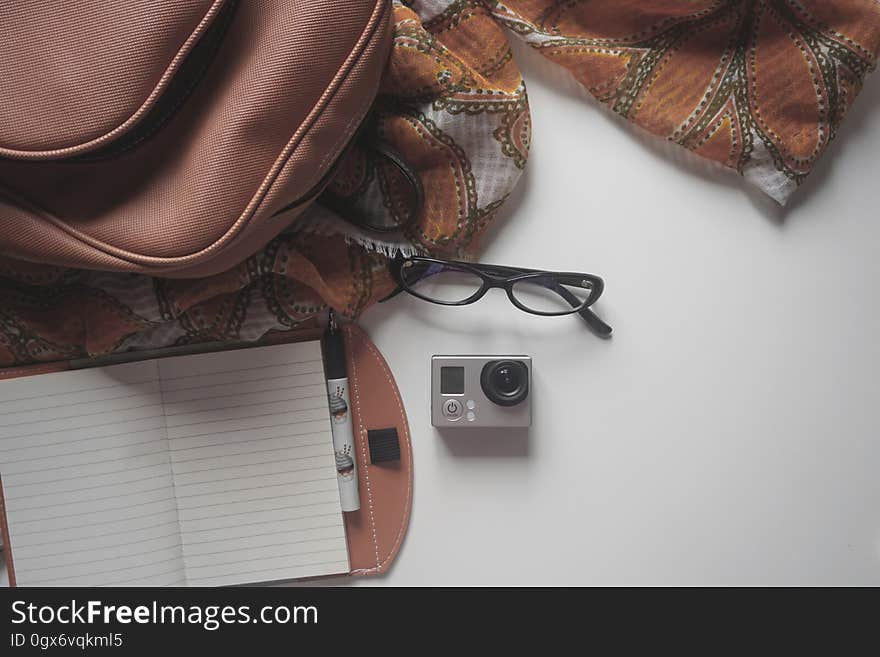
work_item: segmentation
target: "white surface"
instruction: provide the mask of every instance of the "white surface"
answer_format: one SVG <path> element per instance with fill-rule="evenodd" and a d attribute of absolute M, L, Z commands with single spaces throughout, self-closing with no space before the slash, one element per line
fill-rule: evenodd
<path fill-rule="evenodd" d="M 596 310 L 616 329 L 613 341 L 599 341 L 575 318 L 533 318 L 512 307 L 500 290 L 467 309 L 443 309 L 404 296 L 368 312 L 362 322 L 390 362 L 403 395 L 413 434 L 415 465 L 414 506 L 408 536 L 389 575 L 362 584 L 880 584 L 880 228 L 876 164 L 880 146 L 880 74 L 869 80 L 837 142 L 784 212 L 735 177 L 639 133 L 589 100 L 567 76 L 522 47 L 515 48 L 529 86 L 534 122 L 534 147 L 527 171 L 484 255 L 485 262 L 594 272 L 606 278 L 607 290 Z M 443 438 L 430 426 L 427 380 L 432 353 L 527 352 L 535 358 L 534 425 L 529 435 Z"/>

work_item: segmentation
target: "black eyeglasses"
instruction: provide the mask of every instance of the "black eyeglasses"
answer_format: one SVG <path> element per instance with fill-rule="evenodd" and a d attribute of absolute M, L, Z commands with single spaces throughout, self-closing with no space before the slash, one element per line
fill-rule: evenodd
<path fill-rule="evenodd" d="M 397 256 L 391 263 L 391 273 L 398 285 L 397 289 L 383 301 L 387 300 L 404 291 L 420 299 L 440 305 L 459 306 L 471 304 L 479 300 L 492 288 L 503 288 L 513 305 L 528 313 L 544 316 L 580 315 L 594 333 L 601 337 L 609 337 L 613 330 L 590 309 L 603 293 L 605 283 L 600 277 L 590 274 L 567 272 L 552 272 L 486 264 L 439 260 L 430 258 Z"/>

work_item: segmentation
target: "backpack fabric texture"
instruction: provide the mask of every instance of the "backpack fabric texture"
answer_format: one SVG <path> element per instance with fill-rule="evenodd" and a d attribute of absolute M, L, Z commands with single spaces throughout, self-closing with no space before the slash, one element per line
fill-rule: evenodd
<path fill-rule="evenodd" d="M 244 260 L 282 231 L 322 192 L 337 160 L 367 114 L 375 96 L 391 44 L 391 8 L 386 0 L 350 0 L 340 3 L 323 0 L 174 0 L 109 3 L 93 0 L 72 3 L 63 13 L 52 2 L 9 0 L 0 9 L 6 39 L 0 40 L 0 239 L 1 251 L 31 261 L 63 266 L 174 277 L 201 277 L 225 271 Z"/>

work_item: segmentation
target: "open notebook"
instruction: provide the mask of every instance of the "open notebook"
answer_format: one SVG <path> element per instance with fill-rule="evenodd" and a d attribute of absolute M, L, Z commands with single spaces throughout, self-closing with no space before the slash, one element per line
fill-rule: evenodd
<path fill-rule="evenodd" d="M 166 358 L 0 381 L 0 470 L 17 585 L 228 585 L 347 573 L 349 562 L 334 459 L 324 376 L 319 341 Z"/>

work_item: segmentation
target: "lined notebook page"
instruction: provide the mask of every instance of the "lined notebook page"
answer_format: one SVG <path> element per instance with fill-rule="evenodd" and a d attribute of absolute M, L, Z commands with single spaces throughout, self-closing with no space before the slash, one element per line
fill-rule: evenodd
<path fill-rule="evenodd" d="M 229 585 L 349 572 L 348 556 L 334 460 L 327 396 L 319 342 L 302 343 L 170 358 L 158 361 L 187 578 L 190 585 Z"/>
<path fill-rule="evenodd" d="M 185 581 L 182 549 L 156 361 L 0 381 L 0 467 L 16 576 L 19 585 L 176 585 Z"/>

